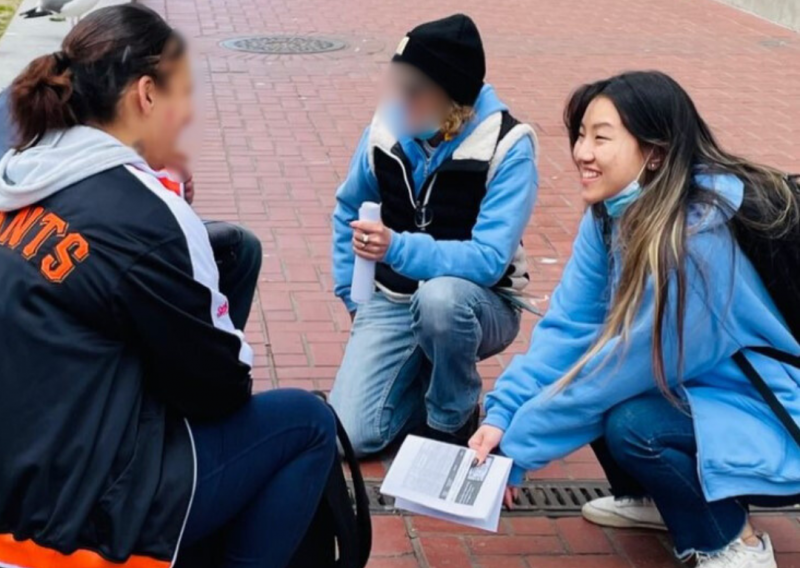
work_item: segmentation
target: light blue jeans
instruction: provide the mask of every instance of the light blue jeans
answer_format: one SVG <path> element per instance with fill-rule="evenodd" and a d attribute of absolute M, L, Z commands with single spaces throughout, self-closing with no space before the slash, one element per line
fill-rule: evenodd
<path fill-rule="evenodd" d="M 467 423 L 479 400 L 482 384 L 476 365 L 478 361 L 501 352 L 513 341 L 519 330 L 520 312 L 491 290 L 460 278 L 442 277 L 425 282 L 414 295 L 410 304 L 393 302 L 377 292 L 372 300 L 358 309 L 342 364 L 335 381 L 330 400 L 339 415 L 357 453 L 362 456 L 380 451 L 399 436 L 424 423 L 439 431 L 453 433 Z"/>

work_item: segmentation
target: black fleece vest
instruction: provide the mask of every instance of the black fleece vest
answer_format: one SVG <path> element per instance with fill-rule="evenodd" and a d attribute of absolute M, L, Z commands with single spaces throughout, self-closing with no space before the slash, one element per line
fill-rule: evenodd
<path fill-rule="evenodd" d="M 392 147 L 390 156 L 384 149 L 377 146 L 373 147 L 374 171 L 378 183 L 382 206 L 381 210 L 383 223 L 396 232 L 424 232 L 431 235 L 435 240 L 469 240 L 480 213 L 480 207 L 487 191 L 487 180 L 491 161 L 447 158 L 436 170 L 430 172 L 419 194 L 415 191 L 412 167 L 399 142 Z M 417 290 L 419 282 L 400 275 L 383 262 L 376 265 L 376 281 L 392 292 L 409 295 Z M 507 112 L 503 112 L 495 149 L 500 142 L 519 122 Z M 508 277 L 504 277 L 496 286 L 503 286 Z"/>

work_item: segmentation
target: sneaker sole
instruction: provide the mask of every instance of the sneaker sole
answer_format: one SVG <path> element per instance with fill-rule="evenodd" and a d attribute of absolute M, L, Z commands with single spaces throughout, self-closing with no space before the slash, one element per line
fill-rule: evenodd
<path fill-rule="evenodd" d="M 582 515 L 584 519 L 592 523 L 600 526 L 616 528 L 635 528 L 652 530 L 667 531 L 666 526 L 660 523 L 648 523 L 636 521 L 617 515 L 613 515 L 606 512 L 590 508 L 583 508 Z"/>

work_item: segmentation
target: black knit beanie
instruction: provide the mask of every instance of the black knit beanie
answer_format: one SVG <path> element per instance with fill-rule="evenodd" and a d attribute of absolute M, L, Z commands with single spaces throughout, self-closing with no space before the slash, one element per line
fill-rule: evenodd
<path fill-rule="evenodd" d="M 485 56 L 481 38 L 475 23 L 467 15 L 457 14 L 446 18 L 422 24 L 411 30 L 399 45 L 392 61 L 410 64 L 424 72 L 428 77 L 444 89 L 453 100 L 464 105 L 473 105 L 482 87 L 486 71 Z"/>

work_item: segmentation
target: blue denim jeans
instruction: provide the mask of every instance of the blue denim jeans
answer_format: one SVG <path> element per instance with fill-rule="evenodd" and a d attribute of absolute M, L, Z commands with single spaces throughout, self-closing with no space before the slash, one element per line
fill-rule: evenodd
<path fill-rule="evenodd" d="M 225 568 L 283 568 L 289 561 L 311 522 L 336 455 L 336 430 L 332 413 L 316 396 L 302 391 L 287 389 L 258 394 L 234 414 L 218 421 L 191 424 L 197 457 L 197 484 L 183 539 L 181 554 L 182 566 Z M 244 329 L 250 310 L 261 264 L 261 246 L 257 237 L 242 227 L 223 222 L 209 221 L 206 225 L 220 275 L 220 289 L 231 301 L 231 317 L 237 329 Z"/>
<path fill-rule="evenodd" d="M 617 497 L 651 497 L 657 506 L 672 537 L 677 555 L 682 558 L 694 552 L 714 553 L 724 548 L 739 536 L 748 518 L 748 505 L 780 506 L 798 502 L 800 496 L 788 497 L 747 496 L 708 502 L 703 494 L 698 473 L 697 448 L 692 417 L 686 409 L 678 408 L 659 393 L 650 393 L 622 403 L 606 414 L 604 438 L 594 443 L 593 447 Z"/>
<path fill-rule="evenodd" d="M 329 474 L 337 456 L 335 424 L 331 410 L 314 395 L 301 390 L 285 389 L 257 394 L 237 412 L 221 421 L 192 425 L 197 457 L 197 485 L 183 540 L 189 555 L 192 548 L 214 540 L 213 554 L 221 553 L 219 568 L 285 568 L 306 532 L 315 513 Z"/>
<path fill-rule="evenodd" d="M 357 453 L 362 456 L 380 451 L 400 435 L 424 423 L 441 432 L 454 433 L 466 423 L 479 400 L 482 384 L 476 366 L 478 361 L 501 352 L 513 341 L 519 331 L 520 313 L 494 292 L 464 279 L 444 277 L 431 280 L 422 285 L 409 303 L 394 303 L 378 292 L 370 302 L 359 307 L 343 360 L 331 393 L 331 401 L 345 427 Z"/>

